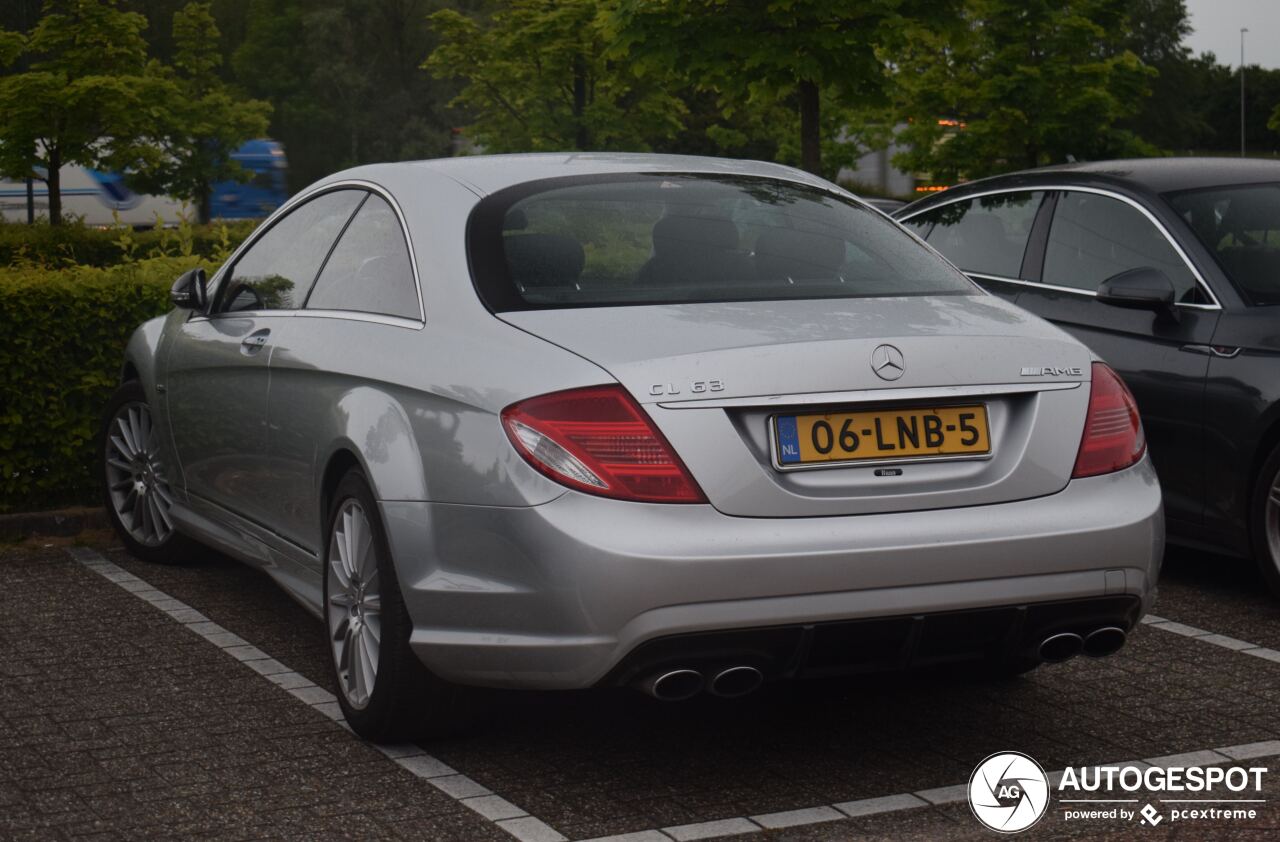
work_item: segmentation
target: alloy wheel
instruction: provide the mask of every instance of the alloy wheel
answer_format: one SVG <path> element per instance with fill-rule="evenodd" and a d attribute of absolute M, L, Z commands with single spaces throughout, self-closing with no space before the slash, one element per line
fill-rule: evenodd
<path fill-rule="evenodd" d="M 109 497 L 116 516 L 132 538 L 147 547 L 157 547 L 165 543 L 174 532 L 171 511 L 173 500 L 158 453 L 149 406 L 141 402 L 129 402 L 119 407 L 108 428 L 106 446 L 106 475 Z"/>
<path fill-rule="evenodd" d="M 381 636 L 381 601 L 378 578 L 378 561 L 372 526 L 366 513 L 357 500 L 349 498 L 341 507 L 333 523 L 329 544 L 327 579 L 328 606 L 326 611 L 332 650 L 341 688 L 348 702 L 353 708 L 362 709 L 368 704 L 377 677 Z"/>
<path fill-rule="evenodd" d="M 1280 472 L 1277 472 L 1272 478 L 1265 506 L 1265 514 L 1267 547 L 1272 565 L 1280 569 Z"/>

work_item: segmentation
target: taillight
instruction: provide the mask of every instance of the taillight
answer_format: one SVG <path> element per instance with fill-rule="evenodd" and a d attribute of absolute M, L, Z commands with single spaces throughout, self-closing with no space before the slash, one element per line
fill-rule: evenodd
<path fill-rule="evenodd" d="M 1145 452 L 1146 442 L 1137 407 L 1131 393 L 1117 374 L 1108 366 L 1099 362 L 1093 362 L 1091 391 L 1084 431 L 1072 476 L 1078 478 L 1099 475 L 1124 469 L 1138 462 Z"/>
<path fill-rule="evenodd" d="M 509 406 L 502 413 L 503 425 L 515 447 L 532 466 L 553 480 L 578 490 L 607 497 L 637 501 L 673 503 L 703 503 L 706 499 L 684 465 L 641 408 L 621 386 L 609 385 L 564 391 L 528 399 Z"/>

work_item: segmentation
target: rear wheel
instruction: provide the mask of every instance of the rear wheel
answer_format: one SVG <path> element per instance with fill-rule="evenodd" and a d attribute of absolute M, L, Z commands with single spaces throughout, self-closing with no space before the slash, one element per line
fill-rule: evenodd
<path fill-rule="evenodd" d="M 105 495 L 104 502 L 112 525 L 131 554 L 148 562 L 170 564 L 181 563 L 190 559 L 199 549 L 197 544 L 176 531 L 172 515 L 173 500 L 169 483 L 169 467 L 162 459 L 152 414 L 142 384 L 129 380 L 117 389 L 105 410 L 99 435 L 98 455 Z"/>
<path fill-rule="evenodd" d="M 350 727 L 363 738 L 376 742 L 395 742 L 455 731 L 468 721 L 464 688 L 444 682 L 426 669 L 409 645 L 413 625 L 403 601 L 389 547 L 372 492 L 361 474 L 354 470 L 347 473 L 336 488 L 328 522 L 324 598 L 325 621 L 340 705 Z"/>
<path fill-rule="evenodd" d="M 1254 554 L 1261 574 L 1275 595 L 1280 596 L 1280 447 L 1276 447 L 1268 457 L 1261 468 L 1253 493 L 1250 519 Z"/>

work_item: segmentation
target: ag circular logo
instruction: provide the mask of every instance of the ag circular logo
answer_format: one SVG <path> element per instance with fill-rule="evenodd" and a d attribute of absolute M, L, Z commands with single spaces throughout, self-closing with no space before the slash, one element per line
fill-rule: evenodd
<path fill-rule="evenodd" d="M 1019 752 L 999 752 L 988 757 L 975 769 L 969 781 L 968 798 L 971 809 L 977 819 L 988 828 L 1001 833 L 1015 833 L 1028 829 L 1041 819 L 1047 810 L 1050 789 L 1047 777 L 1042 767 L 1032 758 Z"/>

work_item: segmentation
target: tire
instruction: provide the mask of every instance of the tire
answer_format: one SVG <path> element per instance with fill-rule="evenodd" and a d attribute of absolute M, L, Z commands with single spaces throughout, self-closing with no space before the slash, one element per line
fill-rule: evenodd
<path fill-rule="evenodd" d="M 339 704 L 352 731 L 372 742 L 397 742 L 454 733 L 469 724 L 472 706 L 469 702 L 470 690 L 446 682 L 430 673 L 410 648 L 412 622 L 401 595 L 395 568 L 372 491 L 363 476 L 354 469 L 344 476 L 334 491 L 325 534 L 324 619 Z"/>
<path fill-rule="evenodd" d="M 168 466 L 163 463 L 144 389 L 139 381 L 126 381 L 115 391 L 104 410 L 97 443 L 97 464 L 109 520 L 129 552 L 138 559 L 157 564 L 182 564 L 197 556 L 203 550 L 198 544 L 176 530 L 171 513 L 173 500 L 169 484 Z"/>
<path fill-rule="evenodd" d="M 1249 522 L 1254 556 L 1261 574 L 1273 593 L 1280 598 L 1280 447 L 1276 447 L 1269 455 L 1261 467 L 1251 497 Z"/>

